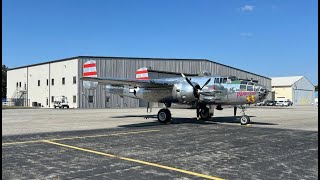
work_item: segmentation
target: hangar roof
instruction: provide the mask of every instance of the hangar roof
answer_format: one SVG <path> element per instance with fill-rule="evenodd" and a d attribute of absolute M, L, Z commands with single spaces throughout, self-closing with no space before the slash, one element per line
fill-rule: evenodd
<path fill-rule="evenodd" d="M 153 60 L 184 60 L 202 61 L 206 61 L 217 64 L 237 70 L 248 73 L 258 76 L 268 79 L 272 79 L 271 78 L 257 74 L 243 70 L 230 66 L 219 63 L 211 60 L 205 59 L 187 59 L 169 58 L 150 58 L 132 57 L 118 57 L 100 56 L 77 56 L 73 57 L 67 58 L 62 59 L 49 61 L 23 66 L 13 68 L 9 68 L 8 71 L 11 70 L 13 70 L 23 68 L 34 66 L 41 65 L 49 63 L 52 63 L 64 61 L 75 59 L 88 58 L 102 58 L 121 59 L 139 59 L 148 60 L 146 59 Z"/>
<path fill-rule="evenodd" d="M 272 77 L 271 86 L 291 86 L 296 82 L 305 76 L 290 76 L 288 77 Z"/>

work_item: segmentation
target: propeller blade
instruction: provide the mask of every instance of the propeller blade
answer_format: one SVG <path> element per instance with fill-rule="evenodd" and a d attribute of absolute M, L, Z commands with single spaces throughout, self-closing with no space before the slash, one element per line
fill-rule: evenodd
<path fill-rule="evenodd" d="M 237 111 L 237 107 L 235 105 L 234 110 L 234 116 L 236 116 Z"/>
<path fill-rule="evenodd" d="M 211 78 L 209 78 L 206 82 L 200 89 L 201 91 L 211 80 Z"/>
<path fill-rule="evenodd" d="M 184 77 L 188 83 L 189 84 L 195 89 L 197 89 L 192 83 L 188 77 L 187 77 L 182 73 L 181 72 L 182 77 Z"/>

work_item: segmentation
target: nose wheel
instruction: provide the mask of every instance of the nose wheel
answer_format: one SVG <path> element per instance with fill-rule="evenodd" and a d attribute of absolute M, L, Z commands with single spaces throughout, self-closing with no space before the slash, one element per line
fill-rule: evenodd
<path fill-rule="evenodd" d="M 171 111 L 170 113 L 169 109 L 160 109 L 157 116 L 158 120 L 159 123 L 163 124 L 167 123 L 171 121 Z"/>
<path fill-rule="evenodd" d="M 250 123 L 250 119 L 249 116 L 245 115 L 245 110 L 247 109 L 243 106 L 240 106 L 241 111 L 242 115 L 240 119 L 240 124 L 242 125 L 246 125 Z"/>

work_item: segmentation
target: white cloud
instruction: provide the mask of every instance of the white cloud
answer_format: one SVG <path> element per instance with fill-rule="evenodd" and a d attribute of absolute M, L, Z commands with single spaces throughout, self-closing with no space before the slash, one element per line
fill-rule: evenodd
<path fill-rule="evenodd" d="M 242 12 L 246 12 L 253 11 L 253 10 L 255 6 L 251 5 L 244 5 L 244 6 L 240 8 Z"/>
<path fill-rule="evenodd" d="M 240 36 L 245 38 L 249 38 L 253 36 L 253 34 L 249 32 L 244 32 L 240 33 Z"/>

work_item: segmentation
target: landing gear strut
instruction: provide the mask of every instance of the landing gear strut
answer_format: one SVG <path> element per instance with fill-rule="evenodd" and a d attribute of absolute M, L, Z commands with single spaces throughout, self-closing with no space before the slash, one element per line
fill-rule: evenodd
<path fill-rule="evenodd" d="M 250 123 L 250 119 L 249 116 L 245 115 L 245 113 L 246 107 L 242 106 L 240 106 L 241 111 L 242 115 L 240 119 L 240 123 L 241 125 L 245 125 Z"/>

